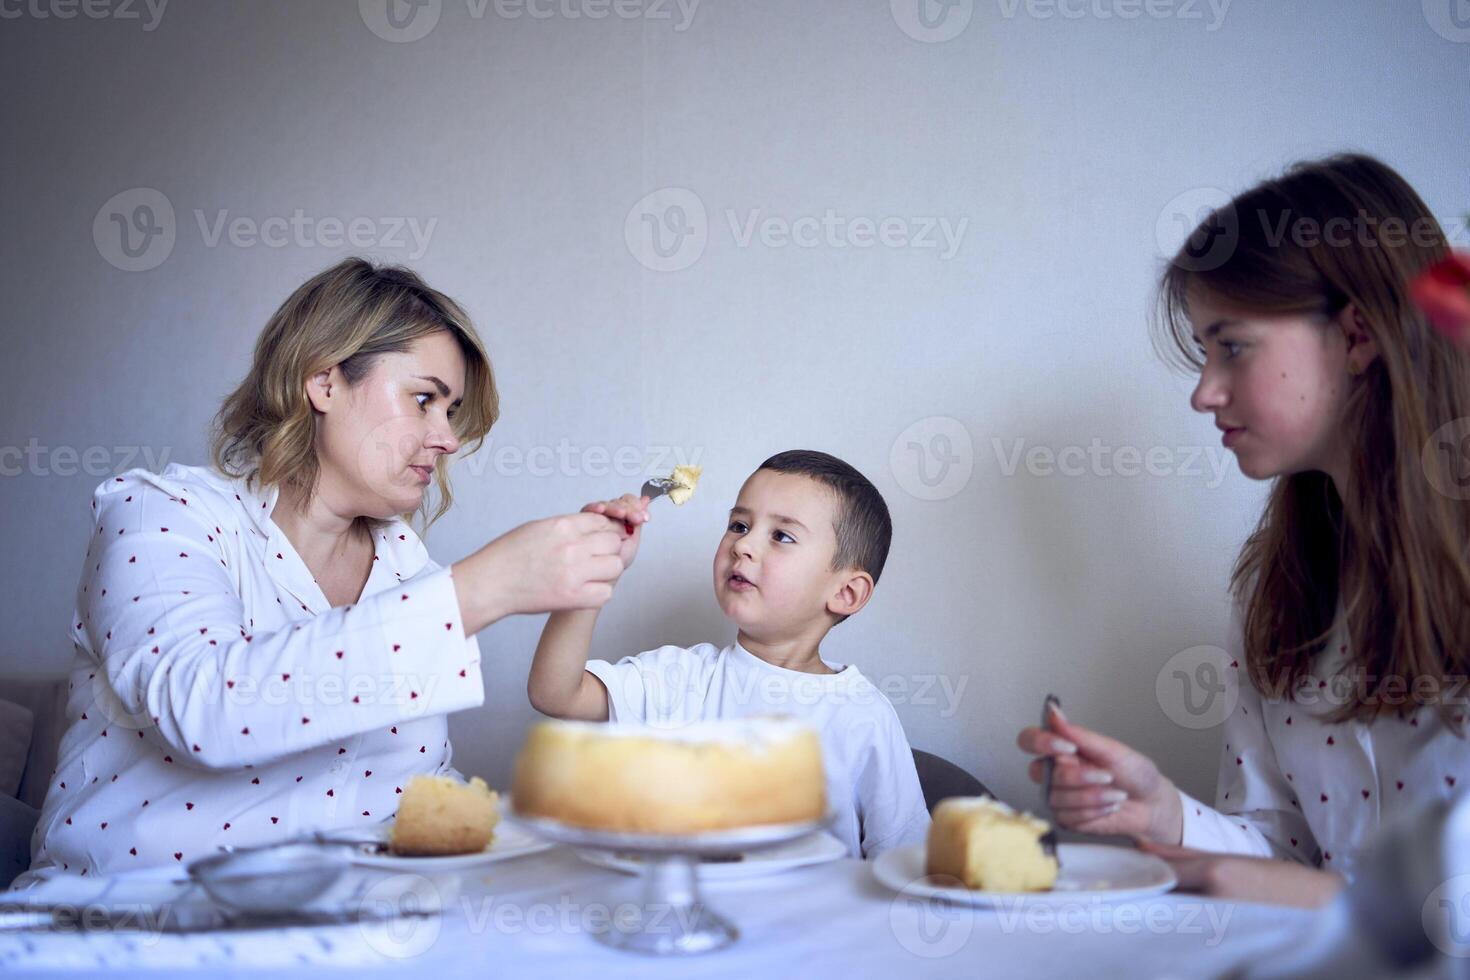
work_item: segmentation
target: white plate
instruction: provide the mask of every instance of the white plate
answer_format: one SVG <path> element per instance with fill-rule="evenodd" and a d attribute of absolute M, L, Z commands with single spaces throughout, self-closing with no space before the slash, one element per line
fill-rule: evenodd
<path fill-rule="evenodd" d="M 937 898 L 957 903 L 981 906 L 1011 904 L 1020 901 L 1059 905 L 1083 901 L 1126 901 L 1163 894 L 1177 886 L 1177 878 L 1168 864 L 1156 856 L 1123 847 L 1092 844 L 1059 844 L 1060 871 L 1055 888 L 1044 892 L 987 892 L 939 884 L 926 878 L 926 852 L 924 844 L 920 843 L 885 852 L 873 863 L 874 876 L 883 884 L 896 891 L 915 896 Z"/>
<path fill-rule="evenodd" d="M 788 843 L 744 854 L 739 861 L 701 861 L 696 866 L 700 882 L 753 878 L 776 874 L 796 868 L 832 861 L 847 856 L 847 849 L 841 841 L 827 831 L 818 831 Z M 579 848 L 574 852 L 581 858 L 591 864 L 630 874 L 641 874 L 648 862 L 643 858 L 614 852 Z"/>
<path fill-rule="evenodd" d="M 425 874 L 462 871 L 544 850 L 554 845 L 530 834 L 521 827 L 502 819 L 496 826 L 490 847 L 478 853 L 442 856 L 400 856 L 389 853 L 376 853 L 365 846 L 353 856 L 352 863 L 359 866 Z M 385 843 L 391 834 L 391 823 L 385 823 L 376 828 L 376 832 Z"/>

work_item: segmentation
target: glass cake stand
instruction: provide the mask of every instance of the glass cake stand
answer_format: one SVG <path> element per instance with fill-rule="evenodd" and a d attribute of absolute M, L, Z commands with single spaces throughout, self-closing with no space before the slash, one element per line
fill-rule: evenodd
<path fill-rule="evenodd" d="M 701 858 L 735 858 L 742 854 L 782 845 L 818 831 L 832 821 L 832 813 L 819 820 L 797 823 L 754 826 L 688 835 L 634 834 L 591 829 L 542 818 L 512 814 L 512 819 L 532 833 L 550 841 L 588 849 L 633 855 L 645 863 L 641 876 L 642 898 L 630 915 L 620 908 L 607 927 L 593 934 L 599 942 L 615 948 L 653 955 L 688 955 L 718 950 L 736 941 L 739 929 L 704 903 L 698 890 L 697 865 Z"/>

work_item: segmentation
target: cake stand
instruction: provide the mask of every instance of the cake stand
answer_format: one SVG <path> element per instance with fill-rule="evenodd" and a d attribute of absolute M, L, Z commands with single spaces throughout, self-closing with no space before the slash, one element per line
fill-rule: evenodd
<path fill-rule="evenodd" d="M 731 857 L 788 843 L 823 828 L 832 818 L 831 814 L 819 820 L 787 824 L 763 825 L 686 835 L 637 834 L 590 829 L 543 818 L 511 815 L 516 822 L 543 839 L 576 847 L 638 856 L 645 864 L 641 876 L 642 900 L 630 910 L 618 909 L 607 927 L 593 934 L 599 942 L 615 948 L 653 955 L 687 955 L 708 952 L 728 946 L 740 936 L 737 927 L 705 904 L 698 890 L 697 863 L 701 857 Z"/>

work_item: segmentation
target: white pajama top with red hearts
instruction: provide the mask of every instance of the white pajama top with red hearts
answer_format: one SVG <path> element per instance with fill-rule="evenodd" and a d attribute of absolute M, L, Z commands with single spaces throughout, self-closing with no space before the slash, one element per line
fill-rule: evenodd
<path fill-rule="evenodd" d="M 1184 846 L 1206 850 L 1289 859 L 1334 871 L 1350 879 L 1381 826 L 1395 818 L 1470 787 L 1470 741 L 1456 735 L 1435 706 L 1413 701 L 1413 687 L 1405 685 L 1402 704 L 1387 708 L 1374 722 L 1331 722 L 1330 716 L 1357 693 L 1344 669 L 1349 660 L 1347 632 L 1340 616 L 1329 642 L 1293 698 L 1265 699 L 1250 682 L 1241 650 L 1240 617 L 1236 611 L 1231 669 L 1238 672 L 1238 703 L 1225 722 L 1215 808 L 1182 793 Z M 1465 704 L 1450 702 L 1452 715 L 1470 716 Z"/>
<path fill-rule="evenodd" d="M 226 845 L 252 845 L 320 829 L 379 823 L 394 815 L 404 785 L 413 774 L 452 773 L 446 715 L 484 702 L 478 643 L 464 633 L 450 570 L 433 563 L 419 537 L 400 518 L 375 535 L 375 561 L 358 603 L 332 608 L 285 534 L 271 519 L 280 488 L 247 486 L 210 468 L 171 464 L 160 475 L 139 469 L 110 479 L 97 489 L 92 504 L 93 527 L 69 632 L 75 650 L 67 706 L 68 724 L 32 843 L 32 867 L 13 884 L 16 889 L 60 874 L 95 875 L 155 865 L 183 866 Z"/>

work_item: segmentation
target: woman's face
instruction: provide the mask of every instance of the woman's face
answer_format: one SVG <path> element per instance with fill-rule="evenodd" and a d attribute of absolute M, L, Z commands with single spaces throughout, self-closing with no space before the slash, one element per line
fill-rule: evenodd
<path fill-rule="evenodd" d="M 1206 361 L 1190 403 L 1195 410 L 1213 415 L 1225 446 L 1235 453 L 1242 473 L 1256 480 L 1314 470 L 1336 475 L 1345 469 L 1340 423 L 1348 391 L 1348 353 L 1344 332 L 1336 323 L 1312 316 L 1257 316 L 1223 308 L 1197 295 L 1189 302 L 1190 318 Z"/>
<path fill-rule="evenodd" d="M 307 386 L 319 416 L 318 449 L 322 465 L 321 494 L 346 515 L 386 519 L 418 509 L 440 456 L 454 453 L 460 447 L 451 423 L 464 392 L 466 365 L 460 346 L 448 332 L 442 331 L 415 340 L 408 351 L 380 355 L 368 375 L 352 388 L 346 385 L 339 367 L 316 375 Z"/>

